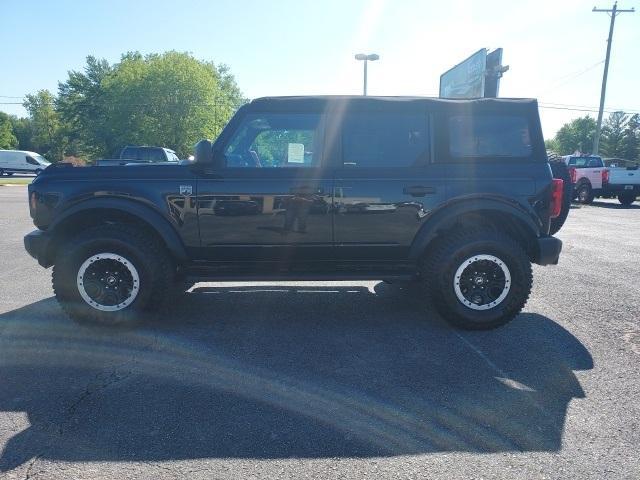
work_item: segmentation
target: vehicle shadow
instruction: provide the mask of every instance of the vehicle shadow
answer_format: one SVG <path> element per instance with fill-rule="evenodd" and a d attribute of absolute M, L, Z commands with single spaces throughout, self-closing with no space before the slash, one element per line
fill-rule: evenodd
<path fill-rule="evenodd" d="M 325 286 L 258 286 L 197 287 L 173 307 L 135 330 L 112 330 L 77 326 L 63 316 L 52 298 L 0 315 L 0 409 L 3 417 L 19 412 L 29 420 L 8 434 L 0 459 L 0 471 L 7 471 L 36 457 L 74 461 L 147 461 L 199 458 L 304 458 L 384 456 L 442 452 L 555 451 L 561 449 L 563 428 L 568 402 L 585 395 L 573 371 L 592 369 L 592 358 L 580 341 L 551 319 L 527 312 L 505 327 L 489 332 L 458 332 L 422 308 L 398 287 L 380 284 L 374 289 L 353 285 Z"/>

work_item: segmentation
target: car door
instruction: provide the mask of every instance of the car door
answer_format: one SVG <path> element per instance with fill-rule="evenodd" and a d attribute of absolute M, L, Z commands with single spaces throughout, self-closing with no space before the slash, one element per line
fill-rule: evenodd
<path fill-rule="evenodd" d="M 331 255 L 333 244 L 331 209 L 332 178 L 323 167 L 322 139 L 323 119 L 322 114 L 294 113 L 246 113 L 237 124 L 236 129 L 220 149 L 223 166 L 215 170 L 202 172 L 198 180 L 197 205 L 201 239 L 201 254 L 204 259 L 219 261 L 273 261 L 286 268 L 297 262 L 329 259 Z"/>
<path fill-rule="evenodd" d="M 431 210 L 445 199 L 445 182 L 441 166 L 431 163 L 430 120 L 424 104 L 416 102 L 412 104 L 386 102 L 383 107 L 376 103 L 360 105 L 341 114 L 339 141 L 333 144 L 338 146 L 331 149 L 333 159 L 336 163 L 334 193 L 334 232 L 337 254 L 341 259 L 385 261 L 406 259 L 411 245 L 425 218 Z"/>
<path fill-rule="evenodd" d="M 42 170 L 43 168 L 38 161 L 29 155 L 25 155 L 23 158 L 23 163 L 22 167 L 25 172 L 34 172 L 38 170 Z"/>

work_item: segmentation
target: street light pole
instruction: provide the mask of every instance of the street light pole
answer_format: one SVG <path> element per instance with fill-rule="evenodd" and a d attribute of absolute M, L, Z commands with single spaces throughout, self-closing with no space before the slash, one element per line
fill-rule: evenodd
<path fill-rule="evenodd" d="M 607 42 L 607 46 L 603 77 L 602 83 L 598 116 L 596 129 L 593 146 L 593 156 L 598 154 L 604 105 L 605 101 L 606 89 L 610 56 L 615 20 L 617 14 L 628 12 L 635 12 L 634 8 L 624 10 L 617 8 L 617 0 L 614 4 L 612 9 L 597 9 L 595 6 L 592 11 L 595 12 L 604 12 L 610 14 L 611 19 L 609 33 Z"/>
<path fill-rule="evenodd" d="M 363 73 L 364 76 L 363 81 L 363 95 L 367 97 L 367 67 L 368 61 L 375 61 L 379 59 L 379 55 L 375 54 L 356 54 L 355 57 L 356 60 L 364 62 Z"/>
<path fill-rule="evenodd" d="M 363 95 L 366 96 L 367 96 L 367 71 L 368 59 L 365 59 L 364 62 L 364 68 L 363 89 Z"/>

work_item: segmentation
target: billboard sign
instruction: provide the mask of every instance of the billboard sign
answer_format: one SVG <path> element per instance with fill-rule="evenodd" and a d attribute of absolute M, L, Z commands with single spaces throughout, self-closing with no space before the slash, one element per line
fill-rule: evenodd
<path fill-rule="evenodd" d="M 487 49 L 484 48 L 479 50 L 463 61 L 441 75 L 440 82 L 439 96 L 442 98 L 479 98 L 484 97 L 487 56 Z"/>
<path fill-rule="evenodd" d="M 503 68 L 502 63 L 502 48 L 498 48 L 487 55 L 486 62 L 486 70 L 485 81 L 484 96 L 494 98 L 498 97 L 500 79 L 503 73 L 508 70 L 508 66 Z"/>

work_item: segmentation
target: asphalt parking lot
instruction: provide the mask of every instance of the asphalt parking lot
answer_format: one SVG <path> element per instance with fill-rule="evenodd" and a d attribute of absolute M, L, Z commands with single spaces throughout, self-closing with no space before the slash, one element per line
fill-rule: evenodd
<path fill-rule="evenodd" d="M 25 187 L 0 187 L 0 477 L 41 479 L 148 478 L 396 478 L 640 478 L 640 205 L 625 209 L 613 201 L 597 201 L 593 206 L 575 207 L 560 235 L 566 245 L 558 267 L 534 267 L 534 290 L 525 311 L 512 323 L 495 331 L 474 333 L 454 331 L 433 313 L 423 311 L 401 288 L 373 282 L 200 283 L 178 304 L 136 330 L 107 330 L 77 326 L 64 317 L 52 296 L 49 271 L 42 270 L 23 250 L 21 237 L 31 229 Z"/>

